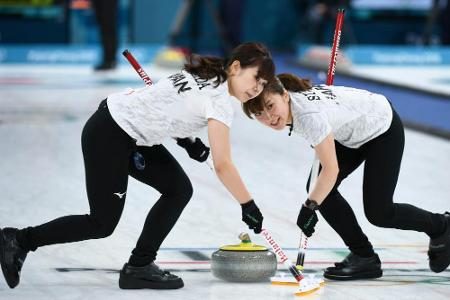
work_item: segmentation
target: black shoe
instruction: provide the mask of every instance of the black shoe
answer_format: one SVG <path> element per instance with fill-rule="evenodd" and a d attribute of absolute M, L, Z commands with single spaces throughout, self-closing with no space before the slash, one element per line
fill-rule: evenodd
<path fill-rule="evenodd" d="M 14 288 L 19 284 L 20 280 L 20 273 L 25 259 L 27 255 L 27 251 L 23 250 L 19 245 L 16 238 L 16 234 L 19 229 L 13 228 L 4 228 L 0 230 L 0 261 L 3 274 L 7 283 L 10 288 Z"/>
<path fill-rule="evenodd" d="M 94 71 L 107 71 L 112 70 L 116 68 L 116 63 L 115 61 L 112 61 L 108 62 L 103 62 L 98 65 L 94 67 Z"/>
<path fill-rule="evenodd" d="M 171 274 L 167 271 L 162 270 L 153 262 L 143 267 L 135 267 L 131 266 L 126 263 L 120 272 L 119 285 L 120 289 L 141 289 L 145 288 L 152 289 L 176 289 L 180 288 L 184 286 L 183 280 L 179 277 L 175 275 Z"/>
<path fill-rule="evenodd" d="M 447 221 L 447 227 L 445 232 L 440 236 L 434 239 L 430 239 L 428 255 L 429 257 L 429 263 L 430 269 L 434 272 L 438 273 L 444 271 L 450 264 L 450 213 L 446 212 L 444 215 Z"/>
<path fill-rule="evenodd" d="M 324 272 L 324 277 L 328 279 L 339 280 L 348 280 L 363 279 L 378 278 L 382 276 L 381 262 L 376 252 L 372 257 L 366 258 L 361 257 L 351 253 L 340 263 L 335 263 L 335 267 L 331 267 L 327 268 Z"/>

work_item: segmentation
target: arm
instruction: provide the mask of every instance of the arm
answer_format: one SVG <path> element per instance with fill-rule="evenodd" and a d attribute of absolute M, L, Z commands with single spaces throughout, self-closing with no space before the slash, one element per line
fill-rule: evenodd
<path fill-rule="evenodd" d="M 220 180 L 237 201 L 241 204 L 245 203 L 251 200 L 252 198 L 231 159 L 231 152 L 229 132 L 229 128 L 221 122 L 214 119 L 208 119 L 208 136 L 216 174 Z"/>
<path fill-rule="evenodd" d="M 331 132 L 324 140 L 315 147 L 316 154 L 318 157 L 322 167 L 322 169 L 315 183 L 314 187 L 310 187 L 310 192 L 307 201 L 302 206 L 297 219 L 297 224 L 302 231 L 309 237 L 313 234 L 315 225 L 319 221 L 315 211 L 323 201 L 330 192 L 335 184 L 339 170 L 335 149 L 334 138 Z M 313 204 L 312 207 L 309 205 Z"/>
<path fill-rule="evenodd" d="M 334 137 L 331 132 L 324 140 L 315 147 L 315 150 L 320 162 L 322 168 L 314 186 L 310 188 L 309 196 L 308 198 L 316 201 L 320 205 L 332 189 L 336 182 L 339 170 L 336 154 L 334 141 Z"/>

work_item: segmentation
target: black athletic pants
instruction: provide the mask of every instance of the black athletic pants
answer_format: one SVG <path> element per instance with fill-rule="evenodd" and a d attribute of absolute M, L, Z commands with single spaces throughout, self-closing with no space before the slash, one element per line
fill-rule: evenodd
<path fill-rule="evenodd" d="M 357 149 L 345 147 L 335 141 L 339 172 L 336 184 L 320 206 L 320 212 L 325 219 L 338 234 L 353 253 L 366 257 L 373 255 L 373 248 L 357 222 L 354 212 L 348 203 L 338 191 L 339 184 L 364 161 L 363 200 L 365 214 L 371 224 L 381 227 L 393 228 L 423 232 L 433 237 L 445 230 L 445 218 L 439 214 L 434 214 L 411 205 L 402 203 L 393 203 L 393 196 L 398 178 L 404 146 L 404 131 L 402 122 L 394 110 L 392 123 L 388 131 Z M 427 199 L 423 199 L 424 203 L 429 203 Z M 309 179 L 306 189 L 309 190 Z"/>
<path fill-rule="evenodd" d="M 160 192 L 161 196 L 151 209 L 146 219 L 143 230 L 129 260 L 132 265 L 144 265 L 154 260 L 161 244 L 174 225 L 193 194 L 191 183 L 184 171 L 172 155 L 161 144 L 150 147 L 136 147 L 145 158 L 146 166 L 144 170 L 137 170 L 132 162 L 132 154 L 135 149 L 134 142 L 115 122 L 111 116 L 104 100 L 98 109 L 87 122 L 82 132 L 82 146 L 85 165 L 86 185 L 90 208 L 90 213 L 86 215 L 73 215 L 62 217 L 36 227 L 29 227 L 20 231 L 18 239 L 20 244 L 26 249 L 34 251 L 38 247 L 46 245 L 79 241 L 106 237 L 112 234 L 121 217 L 126 197 L 128 175 L 154 188 Z"/>

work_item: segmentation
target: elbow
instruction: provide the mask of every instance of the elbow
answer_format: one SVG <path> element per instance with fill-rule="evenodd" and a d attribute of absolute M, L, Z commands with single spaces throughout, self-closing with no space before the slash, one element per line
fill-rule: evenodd
<path fill-rule="evenodd" d="M 214 167 L 215 171 L 217 174 L 218 175 L 225 173 L 229 168 L 230 165 L 232 165 L 231 161 L 227 160 L 217 160 L 219 161 L 214 161 Z"/>
<path fill-rule="evenodd" d="M 339 169 L 338 165 L 334 165 L 336 166 L 332 166 L 327 168 L 325 168 L 321 171 L 328 176 L 331 180 L 332 177 L 335 181 L 337 178 L 339 173 Z"/>
<path fill-rule="evenodd" d="M 339 173 L 339 166 L 336 164 L 337 165 L 333 166 L 332 171 L 334 176 L 337 177 Z"/>
<path fill-rule="evenodd" d="M 332 175 L 335 180 L 336 181 L 339 174 L 339 167 L 337 166 L 335 167 L 334 167 L 332 171 Z"/>

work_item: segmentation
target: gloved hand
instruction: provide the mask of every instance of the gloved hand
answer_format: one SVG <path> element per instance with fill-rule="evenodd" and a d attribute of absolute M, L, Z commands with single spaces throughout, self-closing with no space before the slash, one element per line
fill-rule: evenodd
<path fill-rule="evenodd" d="M 302 206 L 297 219 L 297 224 L 298 226 L 308 238 L 309 237 L 315 232 L 314 228 L 318 221 L 318 218 L 316 212 L 315 212 L 319 207 L 316 202 L 308 199 Z"/>
<path fill-rule="evenodd" d="M 208 157 L 210 152 L 210 148 L 205 145 L 201 140 L 201 139 L 197 137 L 193 142 L 190 138 L 177 138 L 177 144 L 186 150 L 190 158 L 191 158 L 200 162 L 205 162 Z"/>
<path fill-rule="evenodd" d="M 248 202 L 243 204 L 241 204 L 242 212 L 242 221 L 246 223 L 250 229 L 254 230 L 255 233 L 258 234 L 261 232 L 262 228 L 263 217 L 259 209 L 256 205 L 253 199 Z"/>

